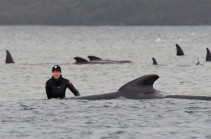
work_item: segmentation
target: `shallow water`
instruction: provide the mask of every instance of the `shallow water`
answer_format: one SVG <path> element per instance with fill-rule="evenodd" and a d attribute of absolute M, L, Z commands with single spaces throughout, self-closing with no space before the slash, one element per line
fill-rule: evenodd
<path fill-rule="evenodd" d="M 132 27 L 91 27 L 27 26 L 0 26 L 0 58 L 1 66 L 0 71 L 1 83 L 0 88 L 1 92 L 0 103 L 1 118 L 0 134 L 0 138 L 108 138 L 198 138 L 211 138 L 210 128 L 211 122 L 211 101 L 168 99 L 136 100 L 124 99 L 92 101 L 63 99 L 65 100 L 47 100 L 44 87 L 46 82 L 51 76 L 51 67 L 55 64 L 61 64 L 63 76 L 71 80 L 76 88 L 80 91 L 81 95 L 87 95 L 104 93 L 116 91 L 124 84 L 134 79 L 147 74 L 157 74 L 161 77 L 155 82 L 154 87 L 158 90 L 171 94 L 202 95 L 207 95 L 211 96 L 211 80 L 210 75 L 211 63 L 205 61 L 206 51 L 206 47 L 211 48 L 211 26 L 192 26 L 170 27 L 166 26 L 160 27 L 146 27 L 142 26 Z M 131 60 L 133 64 L 79 65 L 75 65 L 73 57 L 78 56 L 86 58 L 89 55 L 95 55 L 105 59 L 120 60 Z M 5 50 L 9 50 L 14 58 L 15 64 L 5 64 Z M 176 57 L 176 43 L 180 44 L 184 51 L 185 56 L 181 57 Z M 175 66 L 176 64 L 185 62 L 189 64 L 193 64 L 197 62 L 197 57 L 200 61 L 200 65 L 196 66 Z M 166 66 L 152 66 L 152 57 L 156 58 L 158 63 L 168 65 Z M 68 89 L 65 96 L 73 98 L 73 94 Z"/>

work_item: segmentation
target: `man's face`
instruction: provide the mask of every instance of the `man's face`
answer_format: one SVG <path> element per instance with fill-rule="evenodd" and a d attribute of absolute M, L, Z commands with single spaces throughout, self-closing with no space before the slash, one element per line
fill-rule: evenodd
<path fill-rule="evenodd" d="M 52 71 L 52 76 L 56 79 L 57 79 L 61 76 L 61 72 L 56 70 Z"/>

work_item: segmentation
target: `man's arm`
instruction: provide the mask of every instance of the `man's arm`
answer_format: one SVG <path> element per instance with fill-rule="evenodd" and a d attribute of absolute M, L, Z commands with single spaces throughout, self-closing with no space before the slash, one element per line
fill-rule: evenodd
<path fill-rule="evenodd" d="M 73 85 L 69 80 L 68 83 L 68 87 L 72 92 L 75 96 L 80 96 L 80 93 L 79 92 Z"/>
<path fill-rule="evenodd" d="M 49 99 L 51 99 L 52 98 L 51 93 L 51 88 L 49 83 L 47 82 L 46 81 L 45 87 L 48 100 Z"/>

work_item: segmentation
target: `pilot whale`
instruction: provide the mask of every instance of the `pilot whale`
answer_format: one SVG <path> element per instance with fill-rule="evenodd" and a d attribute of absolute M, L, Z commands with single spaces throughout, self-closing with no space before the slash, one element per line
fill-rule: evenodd
<path fill-rule="evenodd" d="M 98 57 L 94 56 L 88 56 L 89 60 L 92 61 L 105 62 L 119 63 L 133 63 L 130 61 L 125 61 L 127 60 L 123 61 L 111 60 L 106 59 L 102 59 Z"/>
<path fill-rule="evenodd" d="M 181 47 L 177 44 L 176 43 L 176 48 L 177 52 L 176 55 L 179 56 L 183 56 L 184 54 L 184 53 Z"/>
<path fill-rule="evenodd" d="M 109 62 L 103 62 L 105 61 L 101 62 L 103 61 L 89 61 L 83 58 L 79 57 L 74 57 L 75 61 L 76 59 L 75 64 L 113 64 Z"/>
<path fill-rule="evenodd" d="M 15 63 L 13 60 L 13 59 L 9 51 L 7 49 L 6 52 L 6 58 L 5 63 L 8 63 L 6 64 L 11 63 Z"/>
<path fill-rule="evenodd" d="M 75 64 L 118 64 L 127 63 L 131 63 L 131 61 L 122 61 L 108 60 L 104 60 L 98 57 L 94 56 L 88 56 L 89 60 L 89 61 L 83 58 L 79 57 L 74 57 L 75 61 L 76 60 Z"/>
<path fill-rule="evenodd" d="M 193 66 L 201 64 L 200 63 L 198 59 L 197 58 L 197 62 L 195 64 L 184 62 L 174 63 L 176 64 L 170 65 L 162 65 L 158 64 L 157 60 L 153 57 L 152 56 L 153 64 L 153 65 L 164 66 L 176 66 L 180 67 Z"/>
<path fill-rule="evenodd" d="M 206 47 L 207 52 L 206 59 L 206 61 L 211 61 L 211 54 L 209 49 L 207 48 Z"/>
<path fill-rule="evenodd" d="M 206 100 L 211 100 L 211 96 L 198 96 L 180 95 L 166 95 L 166 93 L 154 89 L 153 85 L 155 81 L 159 78 L 159 76 L 155 74 L 149 74 L 151 75 L 146 75 L 136 79 L 124 85 L 116 92 L 102 94 L 86 96 L 78 96 L 70 98 L 72 99 L 76 99 L 95 100 L 101 100 L 112 99 L 116 99 L 120 97 L 124 97 L 124 98 L 140 100 L 141 99 L 153 99 L 170 98 L 187 99 Z"/>

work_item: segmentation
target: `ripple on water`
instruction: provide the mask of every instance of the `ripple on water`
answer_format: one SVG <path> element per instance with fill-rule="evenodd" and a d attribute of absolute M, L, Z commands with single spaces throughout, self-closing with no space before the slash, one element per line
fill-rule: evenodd
<path fill-rule="evenodd" d="M 76 88 L 80 91 L 81 95 L 88 95 L 112 92 L 116 91 L 125 83 L 146 74 L 157 74 L 161 77 L 155 82 L 154 87 L 158 90 L 172 94 L 201 95 L 210 95 L 211 82 L 210 73 L 211 64 L 204 61 L 205 57 L 205 48 L 210 45 L 211 28 L 207 26 L 195 27 L 107 27 L 63 27 L 41 26 L 0 26 L 1 49 L 0 59 L 5 59 L 5 50 L 9 49 L 15 60 L 16 64 L 3 64 L 0 69 L 0 75 L 2 80 L 0 88 L 1 89 L 0 106 L 1 115 L 0 138 L 103 138 L 169 138 L 210 138 L 211 106 L 209 101 L 185 100 L 173 99 L 133 100 L 121 98 L 114 100 L 87 101 L 85 100 L 72 100 L 68 99 L 60 100 L 55 99 L 47 100 L 44 88 L 46 80 L 52 76 L 50 70 L 53 65 L 62 63 L 62 72 L 63 76 L 71 80 Z M 73 57 L 78 56 L 86 58 L 89 55 L 95 55 L 106 59 L 123 60 L 131 60 L 134 64 L 88 65 L 74 65 Z M 186 61 L 190 63 L 194 63 L 198 57 L 200 61 L 200 66 L 184 67 L 177 67 L 173 65 L 176 63 Z M 175 43 L 179 42 L 186 54 L 184 57 L 175 57 Z M 153 66 L 150 58 L 155 57 L 160 64 L 164 64 L 169 66 Z M 67 97 L 71 97 L 74 95 L 67 90 Z"/>

